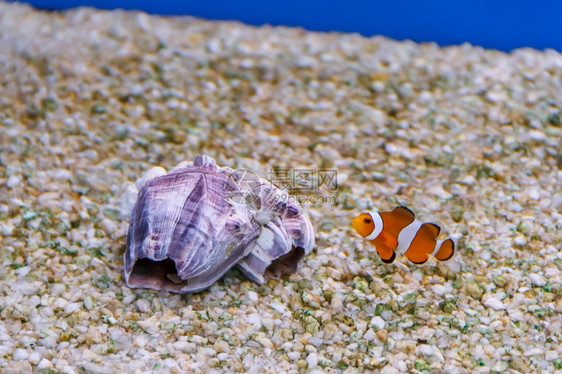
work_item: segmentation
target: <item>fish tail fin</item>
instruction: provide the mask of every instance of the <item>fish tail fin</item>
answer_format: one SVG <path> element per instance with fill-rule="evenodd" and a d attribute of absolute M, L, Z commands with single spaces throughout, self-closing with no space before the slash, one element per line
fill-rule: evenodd
<path fill-rule="evenodd" d="M 446 261 L 452 258 L 455 252 L 455 243 L 450 237 L 449 239 L 437 241 L 434 257 L 440 261 Z"/>

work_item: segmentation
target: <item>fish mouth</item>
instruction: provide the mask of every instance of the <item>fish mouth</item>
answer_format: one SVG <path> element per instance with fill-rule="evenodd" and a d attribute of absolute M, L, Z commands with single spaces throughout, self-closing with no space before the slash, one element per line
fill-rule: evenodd
<path fill-rule="evenodd" d="M 353 219 L 351 225 L 355 230 L 356 231 L 358 231 L 358 221 L 357 223 L 358 217 L 357 217 Z"/>
<path fill-rule="evenodd" d="M 361 224 L 361 216 L 360 216 L 353 218 L 351 225 L 356 232 L 361 236 L 363 237 L 365 236 L 361 235 L 361 228 L 360 230 Z"/>
<path fill-rule="evenodd" d="M 163 289 L 173 292 L 179 292 L 187 283 L 187 281 L 183 281 L 178 275 L 175 261 L 168 257 L 159 261 L 144 257 L 137 260 L 134 265 L 128 280 L 129 286 L 139 288 L 146 288 L 158 290 Z"/>

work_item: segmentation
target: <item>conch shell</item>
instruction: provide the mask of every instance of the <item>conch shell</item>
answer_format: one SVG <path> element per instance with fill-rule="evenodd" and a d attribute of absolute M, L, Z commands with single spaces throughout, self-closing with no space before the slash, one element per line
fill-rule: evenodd
<path fill-rule="evenodd" d="M 135 187 L 129 186 L 124 196 L 125 206 L 134 204 L 130 217 L 130 223 L 124 260 L 125 279 L 128 286 L 181 293 L 198 292 L 210 286 L 236 264 L 252 280 L 259 283 L 296 271 L 300 259 L 311 251 L 314 245 L 314 230 L 308 218 L 297 203 L 287 200 L 288 195 L 267 181 L 259 177 L 247 178 L 246 173 L 218 167 L 213 159 L 207 156 L 197 156 L 193 163 L 182 163 L 168 174 L 163 168 L 152 168 L 137 182 L 138 194 L 135 201 Z"/>

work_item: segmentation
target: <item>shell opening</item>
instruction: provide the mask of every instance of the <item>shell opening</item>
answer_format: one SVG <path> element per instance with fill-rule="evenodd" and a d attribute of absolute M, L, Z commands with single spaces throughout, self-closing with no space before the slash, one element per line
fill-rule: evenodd
<path fill-rule="evenodd" d="M 288 253 L 280 257 L 274 261 L 269 265 L 265 271 L 265 279 L 280 279 L 282 275 L 287 275 L 294 274 L 296 271 L 300 260 L 304 255 L 304 249 L 300 247 L 293 247 L 293 249 Z"/>
<path fill-rule="evenodd" d="M 168 258 L 160 261 L 156 261 L 148 258 L 140 258 L 135 262 L 128 282 L 131 287 L 137 287 L 155 289 L 164 289 L 173 292 L 179 292 L 188 282 L 182 280 L 177 273 L 176 264 L 172 259 Z"/>

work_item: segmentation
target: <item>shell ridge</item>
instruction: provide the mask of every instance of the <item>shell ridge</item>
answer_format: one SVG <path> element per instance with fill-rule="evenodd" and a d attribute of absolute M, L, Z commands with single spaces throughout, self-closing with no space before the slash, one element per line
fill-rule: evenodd
<path fill-rule="evenodd" d="M 205 272 L 212 265 L 217 262 L 216 259 L 224 255 L 224 248 L 221 253 L 216 249 L 221 247 L 219 239 L 221 234 L 216 234 L 225 227 L 225 220 L 223 217 L 227 214 L 228 206 L 219 199 L 213 199 L 213 196 L 221 196 L 220 191 L 214 191 L 209 184 L 207 175 L 203 175 L 202 183 L 205 187 L 200 194 L 198 199 L 201 203 L 202 208 L 200 213 L 191 208 L 191 217 L 198 217 L 195 225 L 192 218 L 184 220 L 191 223 L 179 235 L 173 234 L 176 239 L 189 237 L 179 242 L 183 244 L 175 246 L 178 250 L 182 250 L 189 246 L 188 256 L 183 258 L 178 265 L 181 270 L 182 277 L 189 278 L 195 277 Z M 205 255 L 201 254 L 206 251 Z"/>
<path fill-rule="evenodd" d="M 145 238 L 145 246 L 153 252 L 153 258 L 156 260 L 162 260 L 166 258 L 170 237 L 169 233 L 173 229 L 175 222 L 174 204 L 169 202 L 170 197 L 178 193 L 168 188 L 158 191 L 156 186 L 150 186 L 157 191 L 152 191 L 154 204 L 149 204 L 146 208 L 148 218 L 147 222 L 149 226 L 148 233 Z"/>
<path fill-rule="evenodd" d="M 192 165 L 202 167 L 213 169 L 211 170 L 215 170 L 218 168 L 214 159 L 206 155 L 199 155 L 197 156 L 196 156 L 194 161 Z"/>
<path fill-rule="evenodd" d="M 284 219 L 283 224 L 287 231 L 291 234 L 292 240 L 292 245 L 295 247 L 302 247 L 306 254 L 310 253 L 310 252 L 314 246 L 314 230 L 310 221 L 304 216 L 300 216 L 300 217 Z"/>
<path fill-rule="evenodd" d="M 171 222 L 169 229 L 171 231 L 169 232 L 162 250 L 163 252 L 168 254 L 168 257 L 173 258 L 170 256 L 170 252 L 173 252 L 173 247 L 174 239 L 177 238 L 176 233 L 178 226 L 179 222 L 181 221 L 185 211 L 186 211 L 186 206 L 189 202 L 189 197 L 193 195 L 194 190 L 196 189 L 199 182 L 201 179 L 200 177 L 198 180 L 188 184 L 186 183 L 182 183 L 182 189 L 177 193 L 172 193 L 170 197 L 179 199 L 181 197 L 183 201 L 180 208 L 179 204 L 172 203 L 167 205 L 171 205 L 177 209 L 173 209 L 169 219 Z M 180 175 L 176 176 L 176 180 L 180 177 L 178 176 Z M 175 199 L 173 199 L 173 202 L 178 201 Z"/>
<path fill-rule="evenodd" d="M 199 263 L 200 269 L 196 274 L 201 274 L 207 271 L 213 264 L 218 263 L 228 262 L 234 254 L 233 252 L 229 257 L 226 254 L 228 246 L 233 242 L 240 243 L 243 238 L 235 237 L 229 233 L 229 228 L 226 224 L 227 220 L 220 216 L 213 221 L 212 222 L 206 213 L 202 216 L 207 219 L 209 230 L 213 232 L 213 234 L 209 236 L 213 241 L 211 247 L 211 253 L 203 259 L 203 261 Z M 234 252 L 236 252 L 235 248 Z"/>
<path fill-rule="evenodd" d="M 134 226 L 133 238 L 132 242 L 135 253 L 137 257 L 141 256 L 144 248 L 144 240 L 150 232 L 150 217 L 144 209 L 141 209 L 142 205 L 146 200 L 147 196 L 147 191 L 143 188 L 139 194 L 139 200 L 138 200 L 141 204 L 135 205 L 133 221 L 138 222 L 136 221 L 140 222 Z"/>
<path fill-rule="evenodd" d="M 202 214 L 191 207 L 187 208 L 187 204 L 192 204 L 191 206 L 195 207 L 199 201 L 204 200 L 206 180 L 203 176 L 197 182 L 194 187 L 186 198 L 180 210 L 181 217 L 176 224 L 170 238 L 169 257 L 172 254 L 180 255 L 179 251 L 183 251 L 186 247 L 193 247 L 193 241 L 199 238 L 196 231 L 194 235 L 190 235 L 193 229 L 202 233 L 200 227 Z M 181 259 L 179 265 L 176 259 L 176 268 L 180 269 L 177 274 L 181 273 L 186 279 L 189 275 L 190 266 L 196 265 L 197 255 L 199 251 L 192 250 L 187 252 L 187 259 L 182 256 L 173 256 Z M 181 219 L 182 224 L 178 224 Z"/>
<path fill-rule="evenodd" d="M 139 250 L 146 251 L 144 257 L 156 260 L 160 260 L 162 259 L 159 255 L 160 249 L 162 246 L 158 240 L 162 235 L 162 231 L 159 223 L 161 219 L 160 214 L 156 214 L 154 210 L 154 205 L 146 202 L 152 200 L 157 200 L 158 195 L 157 191 L 153 191 L 157 185 L 156 178 L 146 181 L 142 187 L 142 200 L 138 199 L 143 203 L 139 206 L 141 218 L 140 221 L 142 222 L 141 227 L 145 229 L 138 233 L 145 239 L 140 241 L 141 244 Z M 145 207 L 145 209 L 140 208 Z"/>
<path fill-rule="evenodd" d="M 205 271 L 190 279 L 190 281 L 201 280 L 206 278 L 210 276 L 213 282 L 233 267 L 238 264 L 238 261 L 227 261 L 225 260 L 220 263 L 217 268 L 209 268 Z M 246 256 L 250 251 L 251 247 L 245 242 L 241 242 L 234 250 L 233 254 L 228 258 L 242 258 Z"/>

